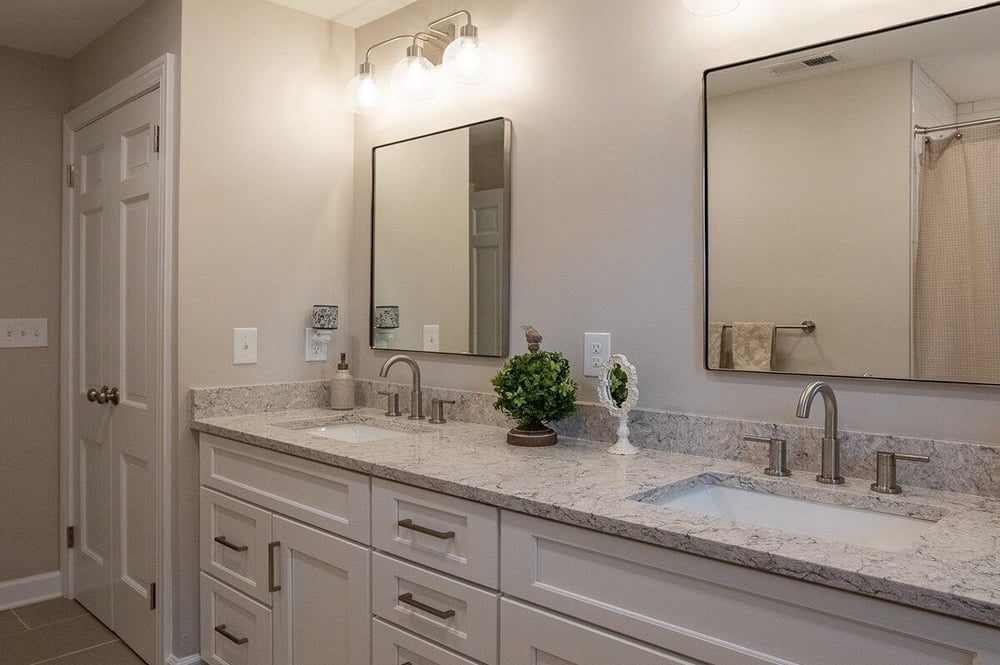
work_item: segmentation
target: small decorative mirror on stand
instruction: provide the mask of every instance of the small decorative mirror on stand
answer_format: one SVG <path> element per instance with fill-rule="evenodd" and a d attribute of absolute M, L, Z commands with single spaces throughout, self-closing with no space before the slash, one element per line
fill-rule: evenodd
<path fill-rule="evenodd" d="M 628 415 L 638 402 L 638 386 L 636 369 L 623 354 L 612 354 L 603 370 L 599 381 L 598 394 L 602 405 L 615 417 L 619 419 L 616 444 L 608 449 L 607 453 L 621 455 L 635 455 L 640 451 L 629 440 Z"/>

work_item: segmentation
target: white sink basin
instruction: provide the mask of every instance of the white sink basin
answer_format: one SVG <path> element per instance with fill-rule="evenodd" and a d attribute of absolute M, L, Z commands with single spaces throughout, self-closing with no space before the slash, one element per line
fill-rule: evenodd
<path fill-rule="evenodd" d="M 299 430 L 310 435 L 350 443 L 360 443 L 383 440 L 407 436 L 407 432 L 385 429 L 366 424 L 350 422 L 352 423 L 339 423 Z"/>
<path fill-rule="evenodd" d="M 839 542 L 896 552 L 915 542 L 919 536 L 933 526 L 934 521 L 830 504 L 715 484 L 709 480 L 690 489 L 674 493 L 657 491 L 637 500 L 674 509 L 733 521 L 744 525 L 772 528 Z"/>

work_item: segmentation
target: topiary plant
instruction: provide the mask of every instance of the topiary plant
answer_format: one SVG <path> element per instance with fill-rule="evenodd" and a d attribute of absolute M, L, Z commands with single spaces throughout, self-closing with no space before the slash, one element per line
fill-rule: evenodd
<path fill-rule="evenodd" d="M 551 433 L 551 442 L 546 437 L 546 443 L 520 443 L 520 445 L 545 445 L 555 442 L 555 433 L 547 429 L 542 423 L 562 420 L 574 411 L 577 387 L 570 375 L 569 361 L 560 352 L 538 351 L 538 345 L 542 337 L 532 328 L 528 327 L 529 348 L 534 347 L 529 353 L 511 357 L 491 381 L 497 396 L 494 407 L 518 422 L 518 427 L 511 433 L 517 439 L 517 432 L 538 432 Z M 514 444 L 512 437 L 508 435 L 508 441 Z"/>

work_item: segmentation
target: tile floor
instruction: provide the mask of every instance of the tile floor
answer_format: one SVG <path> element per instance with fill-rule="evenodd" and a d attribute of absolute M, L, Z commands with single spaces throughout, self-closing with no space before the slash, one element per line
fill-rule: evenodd
<path fill-rule="evenodd" d="M 14 609 L 0 612 L 0 664 L 5 665 L 112 665 L 144 665 L 142 661 L 112 633 L 75 601 L 60 598 Z"/>

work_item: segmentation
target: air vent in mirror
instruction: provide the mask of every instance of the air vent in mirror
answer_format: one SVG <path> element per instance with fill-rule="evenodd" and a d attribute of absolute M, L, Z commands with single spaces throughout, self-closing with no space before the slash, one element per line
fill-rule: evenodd
<path fill-rule="evenodd" d="M 762 68 L 774 75 L 784 75 L 834 63 L 840 62 L 840 60 L 830 52 L 821 54 L 813 55 L 803 58 L 766 65 Z"/>

